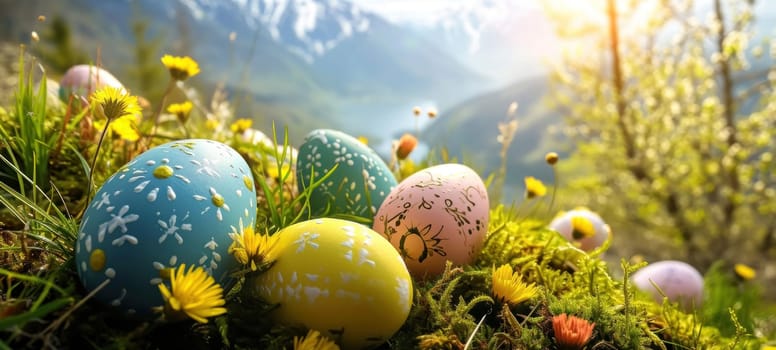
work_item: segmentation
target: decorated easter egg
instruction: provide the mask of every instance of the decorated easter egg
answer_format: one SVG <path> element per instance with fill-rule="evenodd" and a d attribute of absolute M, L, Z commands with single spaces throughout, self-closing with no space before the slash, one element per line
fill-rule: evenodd
<path fill-rule="evenodd" d="M 251 144 L 257 145 L 271 144 L 274 142 L 267 136 L 261 131 L 257 129 L 252 128 L 248 128 L 240 134 L 240 139 L 244 142 Z"/>
<path fill-rule="evenodd" d="M 318 128 L 307 135 L 298 152 L 297 165 L 299 190 L 302 191 L 337 166 L 333 173 L 322 183 L 311 192 L 310 205 L 313 216 L 327 215 L 332 217 L 341 214 L 357 216 L 371 221 L 375 213 L 388 194 L 397 184 L 395 177 L 382 159 L 370 148 L 353 137 L 339 131 Z"/>
<path fill-rule="evenodd" d="M 317 330 L 333 339 L 338 339 L 343 349 L 357 349 L 374 347 L 381 344 L 398 331 L 408 316 L 412 302 L 412 280 L 402 259 L 389 242 L 372 230 L 360 224 L 344 220 L 329 218 L 319 218 L 291 225 L 276 233 L 278 241 L 272 254 L 275 258 L 274 264 L 251 283 L 262 298 L 271 303 L 280 305 L 271 314 L 277 322 L 288 325 L 298 325 Z"/>
<path fill-rule="evenodd" d="M 703 276 L 692 266 L 682 261 L 666 260 L 650 264 L 634 273 L 631 277 L 631 281 L 637 288 L 650 294 L 655 300 L 659 302 L 663 300 L 663 294 L 672 302 L 676 302 L 688 310 L 699 306 L 702 301 L 704 284 Z M 660 291 L 654 286 L 656 285 Z"/>
<path fill-rule="evenodd" d="M 90 65 L 75 65 L 68 69 L 62 77 L 60 81 L 59 97 L 66 102 L 72 93 L 78 97 L 86 98 L 98 89 L 104 86 L 109 86 L 117 88 L 124 89 L 123 85 L 117 78 L 107 71 L 98 67 Z"/>
<path fill-rule="evenodd" d="M 601 246 L 611 234 L 611 229 L 598 214 L 586 208 L 578 208 L 573 210 L 559 213 L 549 224 L 549 228 L 558 232 L 569 241 L 575 244 L 584 251 L 590 251 Z"/>
<path fill-rule="evenodd" d="M 127 315 L 149 316 L 153 307 L 163 305 L 163 300 L 157 285 L 166 281 L 172 268 L 181 264 L 201 266 L 219 282 L 228 282 L 228 273 L 239 264 L 226 252 L 232 241 L 229 234 L 242 224 L 253 225 L 256 213 L 253 179 L 250 169 L 237 152 L 224 144 L 208 140 L 190 139 L 166 143 L 142 153 L 109 178 L 96 193 L 83 216 L 76 245 L 76 264 L 81 282 L 90 291 L 101 286 L 95 297 L 98 301 L 115 307 Z"/>
<path fill-rule="evenodd" d="M 412 274 L 420 278 L 437 276 L 443 271 L 448 260 L 457 265 L 469 264 L 477 257 L 486 236 L 489 217 L 489 203 L 487 191 L 481 178 L 468 166 L 457 164 L 444 164 L 427 168 L 412 175 L 405 179 L 391 192 L 377 212 L 372 228 L 386 237 L 400 253 Z"/>

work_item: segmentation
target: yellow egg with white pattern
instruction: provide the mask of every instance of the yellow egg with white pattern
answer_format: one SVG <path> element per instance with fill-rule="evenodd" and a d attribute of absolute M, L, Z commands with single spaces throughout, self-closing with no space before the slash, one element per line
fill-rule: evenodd
<path fill-rule="evenodd" d="M 333 218 L 320 218 L 291 225 L 276 233 L 278 241 L 273 250 L 275 262 L 270 268 L 250 282 L 255 291 L 267 302 L 280 305 L 271 313 L 276 322 L 291 326 L 298 325 L 317 330 L 332 339 L 336 340 L 343 349 L 373 348 L 383 343 L 398 331 L 408 316 L 412 303 L 412 280 L 402 258 L 389 242 L 372 229 L 357 223 Z"/>

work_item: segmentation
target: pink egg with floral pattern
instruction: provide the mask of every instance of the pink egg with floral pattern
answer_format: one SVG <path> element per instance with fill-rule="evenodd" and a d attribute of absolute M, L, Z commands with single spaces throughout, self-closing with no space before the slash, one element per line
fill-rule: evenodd
<path fill-rule="evenodd" d="M 481 249 L 487 232 L 489 212 L 489 203 L 487 191 L 483 182 L 479 175 L 467 166 L 456 164 L 442 164 L 424 169 L 403 180 L 395 189 L 391 191 L 376 213 L 373 229 L 388 239 L 402 256 L 410 272 L 417 278 L 433 277 L 442 273 L 448 260 L 455 265 L 465 265 L 475 260 Z"/>

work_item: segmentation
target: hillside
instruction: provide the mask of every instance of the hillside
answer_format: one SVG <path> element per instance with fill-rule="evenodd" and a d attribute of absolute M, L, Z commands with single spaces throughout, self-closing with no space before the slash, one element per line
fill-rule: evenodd
<path fill-rule="evenodd" d="M 497 125 L 506 119 L 508 106 L 514 101 L 520 104 L 517 113 L 518 129 L 508 153 L 508 173 L 507 186 L 518 193 L 522 191 L 523 176 L 534 176 L 548 182 L 552 182 L 552 173 L 550 168 L 544 164 L 544 154 L 549 151 L 556 151 L 562 156 L 566 155 L 568 147 L 560 136 L 553 136 L 549 131 L 548 127 L 562 123 L 561 115 L 549 108 L 544 98 L 549 88 L 548 78 L 538 77 L 515 83 L 500 89 L 474 97 L 442 113 L 421 135 L 422 140 L 433 147 L 445 146 L 451 155 L 468 160 L 473 164 L 482 168 L 485 174 L 496 171 L 500 163 L 499 152 L 502 146 L 497 142 L 498 130 Z"/>

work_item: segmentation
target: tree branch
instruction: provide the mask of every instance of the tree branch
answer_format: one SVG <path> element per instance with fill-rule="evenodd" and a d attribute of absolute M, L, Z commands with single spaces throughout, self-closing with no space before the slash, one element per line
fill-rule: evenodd
<path fill-rule="evenodd" d="M 617 123 L 625 148 L 629 169 L 638 180 L 644 179 L 646 175 L 642 167 L 636 163 L 637 156 L 635 146 L 626 120 L 626 110 L 627 106 L 624 97 L 624 81 L 622 73 L 621 61 L 619 47 L 619 33 L 615 0 L 607 0 L 607 6 L 609 27 L 610 47 L 609 46 L 612 62 L 612 81 L 616 106 L 617 119 Z"/>
<path fill-rule="evenodd" d="M 715 0 L 714 7 L 715 17 L 718 22 L 716 42 L 718 51 L 721 55 L 718 64 L 718 69 L 721 80 L 721 91 L 723 106 L 723 115 L 725 124 L 727 131 L 727 146 L 731 147 L 737 143 L 737 129 L 735 123 L 736 105 L 734 91 L 734 86 L 729 58 L 724 55 L 724 42 L 726 34 L 725 20 L 721 0 Z M 723 206 L 724 224 L 728 225 L 732 224 L 736 208 L 736 205 L 732 195 L 728 195 Z M 734 194 L 739 192 L 740 186 L 737 166 L 733 165 L 730 169 L 727 175 L 728 179 L 728 184 Z"/>

